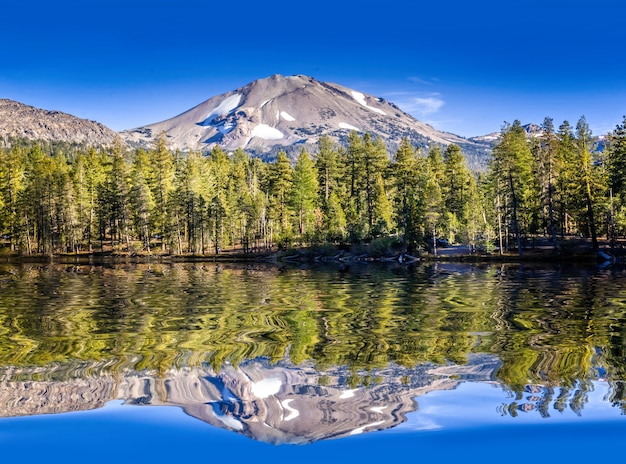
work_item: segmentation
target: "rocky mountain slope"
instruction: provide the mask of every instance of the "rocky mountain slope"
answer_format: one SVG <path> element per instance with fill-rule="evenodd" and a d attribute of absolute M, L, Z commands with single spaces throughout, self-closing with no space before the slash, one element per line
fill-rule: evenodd
<path fill-rule="evenodd" d="M 495 145 L 501 138 L 502 132 L 499 131 L 484 135 L 470 138 L 469 140 L 478 143 Z M 543 132 L 542 127 L 538 125 L 533 123 L 527 124 L 522 126 L 526 132 L 528 139 L 541 136 Z"/>
<path fill-rule="evenodd" d="M 392 103 L 337 84 L 320 82 L 310 77 L 299 75 L 291 76 L 273 75 L 227 93 L 216 96 L 181 114 L 170 119 L 123 132 L 124 138 L 132 145 L 150 145 L 160 133 L 165 132 L 173 149 L 206 151 L 216 144 L 229 151 L 240 147 L 253 154 L 275 153 L 279 148 L 289 152 L 300 151 L 301 147 L 315 145 L 321 135 L 328 135 L 338 141 L 343 141 L 352 130 L 374 134 L 382 138 L 392 151 L 405 136 L 416 146 L 426 147 L 434 143 L 446 145 L 453 143 L 460 145 L 466 154 L 482 157 L 489 151 L 489 144 L 470 141 L 453 134 L 439 131 L 404 112 Z"/>
<path fill-rule="evenodd" d="M 31 140 L 41 140 L 49 142 L 64 142 L 77 143 L 98 146 L 111 144 L 117 135 L 114 131 L 97 122 L 79 118 L 63 112 L 40 109 L 7 99 L 0 99 L 0 138 L 7 140 L 14 138 L 25 138 Z"/>

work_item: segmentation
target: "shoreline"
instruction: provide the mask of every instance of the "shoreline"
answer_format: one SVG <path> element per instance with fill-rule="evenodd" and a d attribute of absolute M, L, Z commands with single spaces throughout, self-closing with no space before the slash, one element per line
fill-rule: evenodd
<path fill-rule="evenodd" d="M 611 253 L 610 249 L 570 253 L 559 253 L 554 250 L 528 250 L 522 255 L 510 253 L 505 254 L 469 253 L 454 252 L 454 248 L 442 248 L 437 255 L 431 254 L 421 254 L 417 257 L 407 253 L 397 253 L 393 255 L 375 256 L 365 253 L 340 252 L 330 255 L 315 252 L 307 248 L 301 248 L 282 251 L 271 251 L 259 253 L 225 252 L 218 254 L 190 255 L 108 253 L 92 253 L 41 255 L 22 255 L 11 253 L 0 256 L 0 263 L 11 264 L 40 264 L 45 263 L 72 264 L 91 264 L 95 265 L 113 263 L 137 264 L 162 263 L 256 263 L 281 264 L 319 264 L 384 263 L 404 265 L 423 264 L 441 262 L 486 263 L 564 263 L 595 264 L 625 262 L 623 253 Z"/>

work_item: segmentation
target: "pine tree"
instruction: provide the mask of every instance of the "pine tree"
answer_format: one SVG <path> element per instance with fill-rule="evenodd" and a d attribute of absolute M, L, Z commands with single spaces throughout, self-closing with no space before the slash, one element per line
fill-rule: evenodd
<path fill-rule="evenodd" d="M 496 195 L 503 196 L 508 210 L 504 212 L 509 215 L 511 225 L 517 243 L 518 253 L 523 256 L 522 238 L 523 228 L 521 222 L 528 198 L 532 176 L 531 168 L 532 162 L 532 155 L 526 137 L 526 133 L 520 122 L 516 120 L 512 125 L 505 125 L 502 132 L 502 138 L 494 149 L 491 169 L 495 177 L 497 188 Z"/>
<path fill-rule="evenodd" d="M 421 173 L 420 164 L 424 165 L 418 158 L 416 150 L 407 139 L 403 139 L 400 144 L 394 156 L 393 163 L 391 170 L 394 187 L 394 203 L 395 223 L 398 231 L 406 244 L 411 248 L 415 246 L 418 237 L 421 218 L 418 205 L 420 201 L 419 197 L 420 193 L 419 181 Z"/>
<path fill-rule="evenodd" d="M 609 135 L 607 147 L 608 159 L 610 174 L 609 182 L 610 186 L 613 190 L 613 194 L 617 196 L 623 196 L 626 192 L 626 117 L 625 115 L 622 124 L 618 124 L 615 128 Z"/>
<path fill-rule="evenodd" d="M 78 209 L 78 219 L 81 229 L 81 242 L 85 245 L 88 252 L 93 253 L 93 242 L 96 238 L 96 222 L 98 202 L 98 193 L 105 178 L 105 156 L 91 147 L 84 153 L 79 153 L 73 167 L 72 176 L 76 193 L 76 198 Z"/>
<path fill-rule="evenodd" d="M 169 195 L 173 188 L 173 180 L 175 172 L 174 167 L 174 157 L 167 147 L 167 137 L 165 133 L 161 133 L 155 141 L 155 147 L 150 151 L 151 167 L 150 174 L 148 181 L 154 200 L 154 209 L 151 213 L 152 223 L 152 228 L 155 234 L 161 236 L 161 247 L 164 252 L 167 245 L 172 243 L 172 231 L 171 229 L 172 219 L 169 214 L 168 208 L 169 202 Z"/>
<path fill-rule="evenodd" d="M 293 170 L 285 151 L 280 151 L 275 162 L 270 164 L 267 175 L 268 184 L 267 188 L 269 199 L 269 212 L 268 212 L 270 223 L 270 242 L 274 241 L 274 232 L 276 232 L 276 237 L 283 243 L 287 243 L 292 239 L 291 219 L 292 211 L 289 207 L 290 194 L 293 182 Z"/>
<path fill-rule="evenodd" d="M 297 220 L 298 231 L 301 241 L 309 241 L 315 220 L 315 210 L 317 206 L 318 183 L 316 168 L 305 149 L 303 149 L 295 165 L 293 172 L 293 179 L 290 202 L 295 213 Z"/>
<path fill-rule="evenodd" d="M 142 243 L 142 247 L 144 251 L 150 252 L 150 240 L 153 232 L 152 225 L 153 224 L 152 215 L 156 209 L 153 192 L 150 188 L 149 181 L 151 175 L 150 160 L 147 152 L 140 148 L 133 153 L 132 161 L 130 171 L 130 179 L 131 187 L 129 193 L 129 202 L 132 220 L 137 237 Z"/>
<path fill-rule="evenodd" d="M 130 214 L 128 201 L 130 188 L 129 183 L 129 168 L 125 159 L 121 139 L 117 137 L 112 148 L 112 158 L 111 177 L 109 182 L 109 186 L 112 202 L 114 206 L 113 217 L 115 228 L 118 233 L 118 241 L 124 239 L 127 251 L 130 251 L 129 218 Z"/>
<path fill-rule="evenodd" d="M 229 208 L 228 198 L 229 190 L 229 182 L 231 167 L 231 161 L 219 146 L 215 146 L 211 152 L 209 159 L 213 182 L 213 196 L 210 203 L 210 215 L 213 231 L 213 238 L 215 253 L 219 254 L 224 245 L 224 235 L 225 225 L 231 212 Z"/>
<path fill-rule="evenodd" d="M 545 226 L 544 228 L 549 234 L 555 247 L 557 246 L 556 238 L 557 232 L 557 227 L 555 214 L 556 204 L 556 200 L 555 196 L 557 192 L 556 185 L 561 167 L 558 155 L 558 140 L 554 130 L 553 119 L 546 117 L 542 125 L 542 132 L 535 144 L 533 152 L 535 171 L 535 178 L 537 183 L 538 193 L 537 198 L 540 202 L 539 207 L 539 213 Z"/>
<path fill-rule="evenodd" d="M 601 182 L 599 178 L 599 169 L 596 167 L 594 157 L 594 144 L 591 131 L 583 115 L 579 120 L 576 127 L 576 146 L 579 166 L 578 177 L 581 186 L 585 205 L 588 234 L 591 236 L 593 249 L 598 249 L 596 214 L 594 210 L 596 197 L 602 188 Z"/>
<path fill-rule="evenodd" d="M 381 138 L 372 138 L 370 134 L 365 134 L 363 139 L 364 145 L 364 155 L 362 161 L 362 185 L 365 195 L 367 212 L 368 228 L 369 234 L 373 236 L 374 230 L 374 224 L 383 219 L 377 215 L 378 202 L 381 198 L 381 187 L 377 186 L 381 173 L 386 171 L 389 166 L 389 157 L 385 146 Z"/>
<path fill-rule="evenodd" d="M 573 219 L 576 214 L 579 184 L 577 178 L 579 169 L 576 151 L 575 139 L 571 125 L 568 121 L 564 121 L 559 128 L 557 135 L 557 159 L 561 168 L 555 186 L 558 213 L 560 228 L 560 234 L 562 238 L 574 230 Z"/>
<path fill-rule="evenodd" d="M 53 255 L 55 246 L 54 235 L 54 163 L 50 156 L 44 153 L 42 147 L 37 143 L 32 146 L 27 153 L 25 187 L 25 222 L 27 229 L 27 247 L 30 253 L 32 249 L 30 231 L 32 230 L 32 239 L 36 244 L 38 253 Z"/>
<path fill-rule="evenodd" d="M 8 150 L 4 150 L 0 151 L 0 224 L 9 236 L 11 249 L 14 251 L 23 243 L 22 230 L 22 224 L 21 203 L 23 192 L 25 187 L 24 182 L 26 174 L 25 170 L 24 161 L 25 156 L 22 149 L 19 145 L 15 144 Z"/>
<path fill-rule="evenodd" d="M 393 210 L 391 200 L 390 202 L 382 175 L 380 171 L 376 177 L 374 188 L 374 216 L 376 221 L 373 225 L 372 234 L 373 237 L 388 235 L 391 233 Z"/>
<path fill-rule="evenodd" d="M 325 234 L 326 240 L 332 243 L 335 242 L 342 242 L 345 240 L 347 232 L 347 222 L 345 214 L 340 201 L 337 195 L 334 191 L 331 191 L 326 207 L 326 213 L 324 217 L 323 226 Z"/>
<path fill-rule="evenodd" d="M 444 227 L 445 210 L 445 206 L 442 188 L 445 177 L 445 165 L 443 159 L 442 151 L 440 146 L 436 145 L 429 149 L 426 160 L 424 174 L 421 180 L 421 189 L 423 197 L 423 214 L 425 226 L 424 235 L 424 239 L 429 239 L 427 245 L 430 246 L 435 254 L 437 253 L 437 240 Z"/>
<path fill-rule="evenodd" d="M 622 234 L 626 233 L 626 200 L 626 117 L 625 115 L 622 124 L 617 126 L 609 135 L 607 146 L 606 148 L 609 174 L 609 185 L 612 201 L 610 212 L 611 237 L 614 239 L 617 232 Z"/>
<path fill-rule="evenodd" d="M 320 197 L 322 201 L 322 207 L 325 209 L 331 193 L 338 191 L 343 173 L 342 158 L 340 151 L 336 149 L 332 140 L 329 136 L 325 135 L 318 140 L 318 151 L 316 159 L 316 165 L 318 176 L 318 182 L 320 189 Z"/>
<path fill-rule="evenodd" d="M 80 239 L 80 224 L 78 218 L 76 195 L 73 183 L 70 174 L 70 166 L 66 157 L 63 153 L 58 153 L 53 157 L 54 167 L 54 176 L 53 180 L 54 198 L 54 234 L 58 237 L 56 245 L 62 250 L 66 252 L 78 252 Z"/>
<path fill-rule="evenodd" d="M 465 163 L 465 159 L 458 145 L 452 144 L 446 148 L 444 155 L 444 181 L 442 187 L 445 205 L 448 211 L 455 215 L 460 219 L 462 215 L 467 199 L 471 175 Z"/>
<path fill-rule="evenodd" d="M 469 197 L 469 191 L 471 179 L 471 175 L 466 165 L 464 157 L 459 146 L 452 144 L 446 148 L 444 155 L 444 172 L 442 186 L 442 191 L 443 199 L 446 210 L 448 236 L 451 241 L 455 241 L 457 236 L 465 226 L 467 221 L 464 215 Z"/>

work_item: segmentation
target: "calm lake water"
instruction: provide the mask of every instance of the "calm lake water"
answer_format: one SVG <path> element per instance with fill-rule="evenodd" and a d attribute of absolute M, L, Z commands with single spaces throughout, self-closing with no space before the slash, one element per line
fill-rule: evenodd
<path fill-rule="evenodd" d="M 0 265 L 0 456 L 28 461 L 99 462 L 142 460 L 165 462 L 184 459 L 277 460 L 296 459 L 302 462 L 403 459 L 451 462 L 471 458 L 489 462 L 565 459 L 575 462 L 601 459 L 622 440 L 626 430 L 626 270 L 612 267 L 440 264 L 425 266 L 286 267 L 205 263 L 183 264 L 38 265 Z"/>

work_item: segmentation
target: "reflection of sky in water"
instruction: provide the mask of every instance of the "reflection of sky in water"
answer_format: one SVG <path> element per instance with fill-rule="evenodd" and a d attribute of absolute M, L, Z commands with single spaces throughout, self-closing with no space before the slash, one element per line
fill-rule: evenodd
<path fill-rule="evenodd" d="M 626 432 L 626 419 L 606 401 L 607 383 L 596 382 L 581 417 L 568 409 L 563 412 L 551 411 L 550 419 L 543 419 L 536 412 L 522 413 L 517 417 L 503 416 L 499 408 L 513 399 L 497 385 L 482 383 L 465 383 L 451 391 L 434 391 L 418 398 L 419 409 L 407 416 L 407 422 L 387 431 L 367 433 L 354 437 L 323 441 L 304 446 L 275 446 L 252 440 L 236 433 L 213 427 L 185 414 L 177 407 L 141 406 L 128 405 L 120 401 L 110 401 L 105 407 L 91 411 L 49 415 L 0 419 L 0 450 L 4 459 L 18 459 L 22 462 L 33 462 L 41 460 L 71 462 L 128 462 L 132 459 L 153 459 L 157 462 L 185 459 L 215 459 L 260 460 L 296 459 L 300 462 L 313 462 L 318 458 L 332 462 L 341 455 L 349 456 L 351 461 L 411 457 L 434 458 L 447 463 L 470 453 L 482 453 L 482 462 L 499 462 L 498 452 L 507 452 L 506 462 L 522 462 L 530 457 L 525 452 L 543 453 L 542 459 L 561 459 L 575 451 L 573 463 L 594 457 L 594 450 L 609 446 Z"/>
<path fill-rule="evenodd" d="M 129 462 L 133 460 L 166 462 L 190 459 L 207 461 L 224 460 L 263 462 L 294 460 L 298 462 L 368 462 L 393 459 L 434 460 L 438 462 L 473 461 L 479 458 L 481 462 L 527 462 L 530 458 L 540 461 L 569 459 L 573 463 L 595 458 L 601 450 L 617 444 L 626 431 L 626 419 L 601 398 L 606 394 L 606 385 L 597 382 L 581 418 L 570 412 L 553 414 L 551 419 L 544 420 L 537 414 L 522 414 L 516 418 L 502 417 L 498 411 L 500 404 L 510 399 L 500 388 L 484 383 L 466 383 L 454 390 L 433 392 L 419 398 L 420 409 L 409 415 L 407 422 L 393 429 L 334 440 L 327 440 L 304 446 L 275 446 L 256 441 L 232 432 L 213 427 L 184 414 L 179 408 L 169 407 L 124 405 L 121 401 L 111 401 L 103 408 L 91 411 L 4 419 L 0 420 L 0 449 L 4 462 Z M 415 430 L 435 428 L 435 432 Z"/>
<path fill-rule="evenodd" d="M 463 383 L 453 390 L 430 392 L 416 399 L 419 406 L 417 411 L 407 415 L 407 421 L 392 430 L 399 431 L 452 429 L 481 426 L 504 426 L 512 424 L 562 423 L 566 422 L 577 423 L 619 418 L 621 414 L 620 409 L 612 406 L 607 400 L 609 385 L 604 382 L 593 382 L 594 390 L 587 392 L 588 400 L 580 417 L 567 407 L 562 413 L 550 406 L 550 418 L 544 418 L 536 411 L 521 412 L 514 418 L 502 412 L 502 405 L 511 403 L 514 399 L 512 395 L 496 384 L 480 383 Z M 519 402 L 529 402 L 533 394 L 527 392 Z M 626 420 L 622 415 L 621 419 Z"/>

